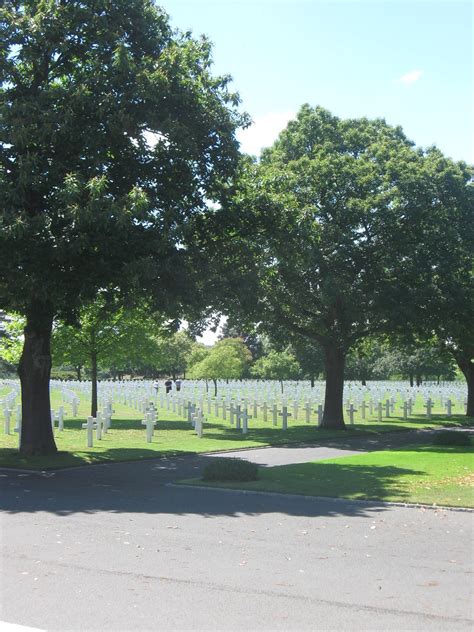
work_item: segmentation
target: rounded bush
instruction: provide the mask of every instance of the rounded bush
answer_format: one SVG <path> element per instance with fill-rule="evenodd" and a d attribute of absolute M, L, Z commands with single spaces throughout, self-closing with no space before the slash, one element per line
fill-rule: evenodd
<path fill-rule="evenodd" d="M 464 432 L 450 431 L 446 431 L 436 432 L 433 438 L 433 445 L 458 446 L 467 446 L 471 445 L 471 439 L 469 434 Z"/>
<path fill-rule="evenodd" d="M 258 465 L 245 460 L 234 458 L 219 458 L 211 461 L 204 469 L 202 479 L 205 481 L 237 481 L 242 482 L 258 480 Z"/>

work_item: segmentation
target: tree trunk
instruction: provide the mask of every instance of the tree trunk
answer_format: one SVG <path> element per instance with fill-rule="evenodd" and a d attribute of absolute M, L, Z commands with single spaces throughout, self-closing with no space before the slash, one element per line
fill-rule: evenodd
<path fill-rule="evenodd" d="M 91 416 L 96 418 L 98 405 L 97 402 L 97 355 L 94 351 L 91 355 L 91 379 L 92 383 L 91 404 Z"/>
<path fill-rule="evenodd" d="M 324 410 L 322 422 L 320 427 L 334 429 L 345 429 L 343 409 L 343 393 L 344 381 L 345 351 L 330 344 L 323 346 L 324 353 L 326 382 Z"/>
<path fill-rule="evenodd" d="M 314 388 L 315 384 L 315 379 L 314 375 L 311 375 L 310 378 L 311 384 L 311 388 Z"/>
<path fill-rule="evenodd" d="M 75 368 L 76 372 L 76 376 L 78 381 L 81 381 L 81 366 L 76 366 Z"/>
<path fill-rule="evenodd" d="M 471 360 L 471 353 L 466 355 L 455 355 L 455 359 L 465 378 L 467 383 L 467 391 L 468 389 L 466 416 L 469 417 L 474 417 L 474 364 Z"/>
<path fill-rule="evenodd" d="M 217 397 L 217 380 L 215 379 L 213 379 L 214 387 L 214 396 Z"/>
<path fill-rule="evenodd" d="M 281 389 L 282 395 L 284 391 L 283 380 L 280 380 Z"/>
<path fill-rule="evenodd" d="M 422 377 L 421 375 L 417 375 L 416 378 L 416 386 L 418 387 L 422 385 Z"/>
<path fill-rule="evenodd" d="M 26 325 L 24 331 L 24 344 L 18 370 L 21 383 L 22 415 L 20 454 L 24 456 L 56 454 L 57 450 L 51 423 L 51 410 L 49 386 L 52 362 L 50 348 L 53 318 L 52 311 L 46 305 L 36 304 L 31 306 L 26 319 Z"/>
<path fill-rule="evenodd" d="M 361 382 L 362 386 L 366 386 L 366 379 L 364 378 L 362 378 Z"/>
<path fill-rule="evenodd" d="M 414 377 L 412 373 L 410 373 L 409 378 L 410 382 L 410 386 L 413 387 L 414 385 Z"/>

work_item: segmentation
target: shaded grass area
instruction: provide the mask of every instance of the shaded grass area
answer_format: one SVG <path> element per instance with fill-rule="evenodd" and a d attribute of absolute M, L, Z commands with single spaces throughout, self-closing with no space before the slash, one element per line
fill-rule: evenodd
<path fill-rule="evenodd" d="M 205 483 L 201 480 L 181 481 L 191 484 L 240 489 L 344 498 L 349 499 L 435 504 L 442 506 L 474 507 L 474 447 L 415 445 L 396 450 L 377 451 L 360 455 L 285 466 L 260 468 L 259 480 L 246 483 Z"/>
<path fill-rule="evenodd" d="M 210 452 L 296 443 L 309 443 L 313 444 L 330 439 L 342 444 L 351 437 L 414 429 L 438 427 L 448 422 L 453 425 L 466 424 L 466 418 L 460 415 L 448 419 L 442 415 L 434 415 L 431 422 L 421 415 L 415 415 L 406 422 L 400 417 L 394 417 L 382 422 L 372 419 L 350 425 L 343 431 L 332 431 L 319 429 L 314 418 L 310 424 L 290 418 L 287 431 L 283 431 L 281 425 L 273 426 L 270 419 L 265 423 L 261 417 L 249 421 L 249 432 L 245 435 L 229 423 L 210 414 L 206 415 L 203 438 L 199 439 L 188 422 L 170 410 L 159 410 L 157 423 L 152 443 L 146 443 L 146 429 L 140 424 L 144 414 L 121 403 L 115 403 L 111 430 L 99 442 L 94 438 L 94 448 L 86 448 L 86 430 L 81 428 L 89 412 L 88 398 L 82 394 L 77 419 L 70 418 L 71 408 L 62 402 L 60 393 L 53 391 L 51 403 L 54 410 L 64 404 L 66 411 L 65 432 L 54 431 L 59 454 L 53 457 L 20 457 L 18 453 L 18 434 L 0 435 L 0 466 L 37 469 L 54 469 L 86 464 L 154 458 L 176 454 Z"/>
<path fill-rule="evenodd" d="M 53 457 L 20 457 L 17 450 L 18 435 L 0 436 L 0 466 L 39 469 L 52 469 L 94 463 L 114 461 L 137 460 L 181 453 L 200 453 L 259 447 L 270 445 L 283 445 L 288 443 L 315 442 L 326 439 L 344 440 L 349 437 L 367 434 L 368 429 L 355 426 L 346 431 L 336 431 L 320 430 L 315 426 L 291 427 L 284 431 L 277 427 L 252 428 L 247 435 L 222 422 L 205 423 L 203 438 L 198 438 L 188 421 L 177 419 L 165 419 L 157 422 L 152 443 L 146 443 L 146 431 L 139 419 L 119 419 L 113 418 L 111 430 L 98 441 L 94 438 L 94 448 L 86 448 L 86 430 L 81 428 L 83 420 L 74 419 L 65 421 L 65 430 L 61 432 L 55 431 L 55 439 L 60 454 Z"/>

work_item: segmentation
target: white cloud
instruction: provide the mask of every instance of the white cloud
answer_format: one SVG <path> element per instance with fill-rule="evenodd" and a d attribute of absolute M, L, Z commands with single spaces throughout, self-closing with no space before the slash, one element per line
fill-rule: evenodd
<path fill-rule="evenodd" d="M 419 80 L 422 75 L 423 75 L 423 71 L 421 70 L 416 69 L 409 72 L 400 77 L 399 81 L 404 84 L 409 85 L 414 83 Z"/>
<path fill-rule="evenodd" d="M 241 144 L 241 151 L 253 155 L 259 155 L 262 148 L 272 145 L 280 133 L 291 119 L 295 118 L 296 113 L 291 110 L 286 112 L 269 112 L 261 116 L 255 118 L 253 123 L 248 129 L 237 131 L 237 138 Z"/>

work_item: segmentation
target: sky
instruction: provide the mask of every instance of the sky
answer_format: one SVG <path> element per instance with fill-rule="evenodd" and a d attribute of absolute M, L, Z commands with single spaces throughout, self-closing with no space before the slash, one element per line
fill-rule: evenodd
<path fill-rule="evenodd" d="M 161 4 L 170 16 L 173 26 L 197 36 L 204 34 L 213 42 L 214 74 L 231 74 L 233 88 L 240 93 L 243 110 L 249 113 L 254 122 L 252 126 L 238 134 L 242 151 L 258 155 L 262 147 L 271 145 L 281 131 L 304 103 L 323 106 L 342 118 L 362 117 L 383 118 L 390 124 L 402 126 L 407 136 L 419 146 L 436 145 L 451 158 L 474 164 L 473 2 L 465 0 L 325 0 L 161 0 Z M 211 345 L 217 336 L 206 331 L 202 341 Z"/>
<path fill-rule="evenodd" d="M 244 151 L 258 155 L 261 147 L 270 145 L 303 104 L 321 105 L 340 117 L 384 118 L 390 124 L 402 126 L 407 136 L 420 146 L 436 145 L 447 155 L 456 160 L 474 161 L 473 2 L 465 0 L 368 0 L 158 0 L 170 16 L 173 26 L 183 30 L 191 30 L 196 37 L 203 33 L 213 42 L 214 74 L 231 74 L 234 88 L 241 94 L 242 107 L 253 119 L 255 125 L 238 135 Z"/>

